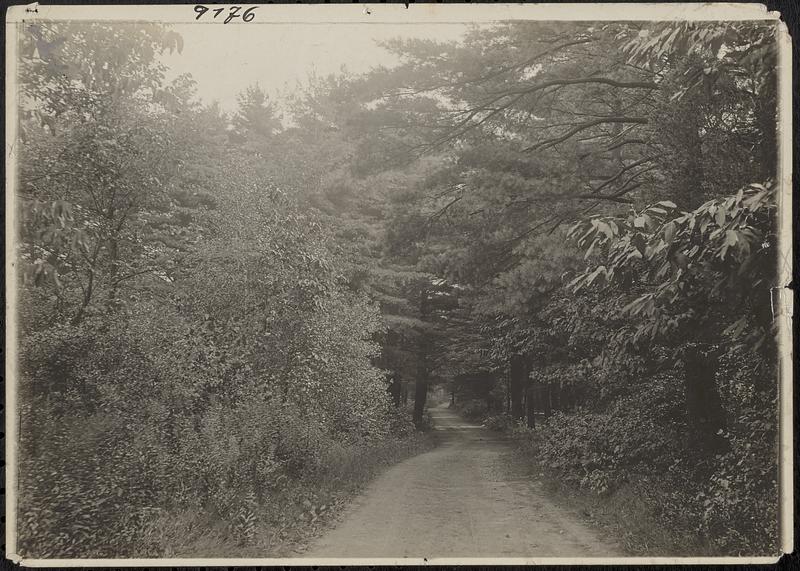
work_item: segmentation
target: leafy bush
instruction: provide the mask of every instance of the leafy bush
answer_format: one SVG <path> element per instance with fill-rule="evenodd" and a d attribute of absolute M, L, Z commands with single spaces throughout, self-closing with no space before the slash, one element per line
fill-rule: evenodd
<path fill-rule="evenodd" d="M 506 413 L 501 413 L 487 417 L 484 423 L 487 428 L 499 432 L 508 432 L 514 424 L 512 417 Z"/>
<path fill-rule="evenodd" d="M 408 410 L 374 406 L 375 417 L 357 415 L 326 423 L 325 403 L 303 415 L 299 409 L 282 406 L 253 387 L 234 398 L 207 392 L 217 381 L 190 362 L 169 340 L 173 330 L 155 327 L 148 317 L 145 323 L 85 322 L 77 327 L 54 328 L 31 336 L 22 348 L 20 388 L 21 395 L 20 538 L 23 551 L 41 556 L 120 556 L 136 548 L 164 550 L 165 531 L 155 524 L 166 515 L 192 509 L 218 522 L 227 522 L 227 534 L 245 544 L 252 540 L 260 513 L 304 479 L 328 477 L 373 462 L 369 452 L 389 440 L 413 438 L 414 430 Z M 340 407 L 357 398 L 360 406 L 364 393 L 340 394 Z"/>
<path fill-rule="evenodd" d="M 713 552 L 751 554 L 777 549 L 778 521 L 776 428 L 773 419 L 774 401 L 753 402 L 751 406 L 740 408 L 723 437 L 729 444 L 728 450 L 713 457 L 701 456 L 685 442 L 685 426 L 678 411 L 681 403 L 679 382 L 668 372 L 649 379 L 644 387 L 601 412 L 584 409 L 571 413 L 557 412 L 535 431 L 519 425 L 510 432 L 521 450 L 562 482 L 604 496 L 631 489 L 665 525 L 692 533 L 702 538 Z"/>
<path fill-rule="evenodd" d="M 730 451 L 715 457 L 709 482 L 699 494 L 698 503 L 702 507 L 700 530 L 713 544 L 721 548 L 732 546 L 741 554 L 752 554 L 762 552 L 766 546 L 772 553 L 777 549 L 778 533 L 778 481 L 776 432 L 772 415 L 763 413 L 768 407 L 743 412 L 734 430 L 723 435 L 730 442 Z"/>
<path fill-rule="evenodd" d="M 290 337 L 289 327 L 303 326 L 307 332 L 281 344 L 294 351 L 294 364 L 285 374 L 272 375 L 262 348 L 242 342 L 242 331 L 250 327 L 252 315 L 217 324 L 220 314 L 184 313 L 146 298 L 129 304 L 126 312 L 33 331 L 23 337 L 20 349 L 20 549 L 29 556 L 105 556 L 138 555 L 132 549 L 167 549 L 158 538 L 169 537 L 157 522 L 192 509 L 210 521 L 225 524 L 224 534 L 248 545 L 266 511 L 293 493 L 301 480 L 326 477 L 359 464 L 370 465 L 369 452 L 389 442 L 414 439 L 409 412 L 392 407 L 385 392 L 383 374 L 369 363 L 376 350 L 368 336 L 379 327 L 378 310 L 353 294 L 332 292 L 310 313 L 291 311 L 273 318 L 272 331 Z M 271 364 L 272 370 L 283 364 L 276 355 Z"/>
<path fill-rule="evenodd" d="M 400 407 L 391 407 L 389 414 L 389 424 L 388 429 L 391 434 L 399 438 L 405 438 L 410 436 L 414 433 L 415 429 L 411 412 L 408 409 Z"/>

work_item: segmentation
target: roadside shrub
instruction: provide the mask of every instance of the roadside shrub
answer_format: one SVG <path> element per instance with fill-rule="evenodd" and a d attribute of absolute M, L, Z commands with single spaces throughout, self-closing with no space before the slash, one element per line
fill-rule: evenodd
<path fill-rule="evenodd" d="M 765 412 L 769 407 L 744 410 L 735 427 L 723 435 L 729 442 L 731 450 L 712 459 L 713 471 L 709 481 L 699 494 L 697 503 L 700 507 L 700 529 L 707 538 L 720 548 L 734 547 L 739 554 L 750 554 L 763 553 L 765 548 L 777 553 L 778 543 L 778 505 L 777 432 L 774 423 Z"/>
<path fill-rule="evenodd" d="M 610 493 L 615 486 L 625 482 L 629 473 L 658 474 L 667 468 L 674 458 L 682 454 L 680 431 L 682 426 L 675 409 L 679 404 L 675 379 L 667 375 L 651 379 L 644 389 L 620 399 L 604 412 L 594 412 L 584 409 L 571 413 L 557 412 L 543 422 L 539 450 L 542 461 L 550 468 L 563 473 L 565 478 L 596 493 Z"/>
<path fill-rule="evenodd" d="M 388 414 L 389 430 L 393 436 L 401 438 L 406 438 L 414 434 L 415 428 L 413 421 L 413 416 L 409 409 L 401 407 L 391 407 Z"/>
<path fill-rule="evenodd" d="M 501 413 L 487 417 L 485 421 L 485 426 L 491 430 L 499 432 L 508 432 L 512 427 L 514 423 L 512 417 L 506 413 Z"/>
<path fill-rule="evenodd" d="M 636 495 L 663 524 L 701 538 L 712 552 L 754 554 L 777 549 L 778 521 L 776 428 L 773 413 L 778 403 L 767 393 L 745 391 L 748 406 L 738 405 L 729 423 L 728 431 L 720 435 L 730 444 L 726 452 L 709 457 L 685 446 L 681 385 L 672 373 L 663 373 L 650 378 L 635 391 L 619 399 L 602 412 L 580 409 L 572 413 L 556 412 L 533 431 L 521 425 L 512 427 L 511 434 L 520 449 L 560 481 L 602 496 L 611 496 L 620 488 Z"/>
<path fill-rule="evenodd" d="M 374 463 L 368 454 L 386 444 L 412 439 L 413 427 L 408 410 L 395 410 L 388 402 L 382 377 L 368 362 L 374 346 L 346 330 L 337 336 L 341 346 L 331 350 L 348 357 L 326 368 L 323 362 L 305 377 L 294 376 L 298 394 L 286 393 L 281 403 L 280 380 L 256 373 L 246 347 L 227 346 L 227 329 L 208 326 L 200 335 L 195 324 L 176 312 L 143 304 L 124 314 L 29 333 L 20 346 L 20 469 L 19 508 L 20 552 L 37 557 L 112 557 L 140 555 L 135 549 L 157 550 L 162 555 L 167 547 L 161 542 L 173 537 L 158 522 L 182 513 L 194 513 L 221 528 L 214 532 L 249 546 L 262 519 L 280 502 L 303 502 L 293 496 L 300 482 Z M 321 348 L 326 325 L 343 329 L 348 318 L 363 337 L 376 315 L 358 317 L 358 312 L 374 312 L 374 308 L 338 300 L 328 316 L 317 316 L 321 342 L 308 350 Z M 327 370 L 329 398 L 308 398 L 320 374 Z"/>

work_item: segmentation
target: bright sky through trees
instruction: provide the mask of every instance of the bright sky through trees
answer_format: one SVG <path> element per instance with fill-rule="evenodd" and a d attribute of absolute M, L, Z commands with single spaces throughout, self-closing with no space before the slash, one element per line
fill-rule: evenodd
<path fill-rule="evenodd" d="M 272 97 L 279 98 L 279 94 L 293 90 L 299 82 L 304 84 L 309 74 L 326 75 L 339 72 L 344 65 L 349 72 L 362 73 L 379 66 L 391 66 L 397 63 L 397 57 L 378 45 L 382 41 L 397 37 L 428 39 L 445 42 L 459 39 L 467 29 L 466 24 L 410 24 L 405 26 L 387 25 L 305 23 L 301 24 L 272 24 L 241 26 L 230 25 L 220 30 L 216 28 L 212 42 L 205 26 L 197 24 L 184 24 L 172 26 L 184 39 L 184 52 L 165 55 L 164 61 L 170 67 L 167 80 L 184 73 L 190 73 L 197 82 L 199 96 L 207 103 L 217 100 L 226 112 L 236 108 L 236 95 L 256 82 Z M 294 49 L 287 51 L 286 45 L 294 45 Z"/>

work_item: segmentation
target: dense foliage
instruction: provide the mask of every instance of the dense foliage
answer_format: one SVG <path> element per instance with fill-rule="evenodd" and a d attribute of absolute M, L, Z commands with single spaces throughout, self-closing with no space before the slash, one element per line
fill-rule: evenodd
<path fill-rule="evenodd" d="M 439 169 L 428 176 L 407 209 L 427 221 L 418 259 L 464 289 L 462 297 L 469 318 L 449 330 L 450 385 L 455 402 L 469 418 L 485 418 L 488 426 L 513 432 L 537 461 L 561 481 L 608 496 L 634 486 L 645 509 L 693 539 L 674 549 L 716 553 L 775 552 L 777 539 L 777 366 L 769 290 L 777 284 L 775 73 L 775 29 L 755 23 L 536 23 L 476 27 L 458 44 L 398 40 L 388 45 L 404 58 L 399 68 L 373 73 L 367 83 L 383 89 L 377 108 L 388 116 L 386 128 L 408 139 L 415 155 L 442 157 Z"/>
<path fill-rule="evenodd" d="M 244 93 L 232 132 L 217 108 L 196 103 L 190 77 L 165 84 L 159 50 L 180 48 L 180 37 L 156 26 L 40 25 L 25 41 L 21 75 L 25 107 L 21 120 L 19 277 L 20 553 L 38 557 L 161 555 L 187 548 L 157 540 L 184 513 L 212 527 L 221 521 L 234 545 L 255 541 L 255 530 L 279 526 L 294 505 L 324 503 L 298 494 L 303 481 L 319 482 L 347 473 L 349 462 L 365 470 L 382 456 L 380 447 L 411 436 L 410 414 L 391 406 L 385 373 L 375 365 L 381 350 L 376 341 L 385 329 L 377 304 L 353 283 L 353 267 L 335 234 L 336 226 L 307 204 L 303 191 L 274 173 L 283 156 L 272 137 L 279 122 L 257 87 Z M 61 70 L 78 66 L 68 80 Z"/>
<path fill-rule="evenodd" d="M 169 523 L 200 517 L 221 524 L 243 544 L 254 541 L 259 518 L 284 526 L 276 513 L 292 503 L 313 506 L 304 516 L 316 521 L 318 499 L 302 497 L 303 483 L 338 476 L 430 425 L 424 409 L 430 384 L 445 385 L 465 415 L 512 434 L 523 451 L 564 484 L 606 497 L 633 491 L 648 513 L 686 539 L 682 553 L 774 554 L 777 544 L 777 360 L 769 290 L 777 284 L 775 29 L 765 23 L 609 23 L 515 22 L 473 27 L 457 44 L 397 39 L 386 44 L 401 63 L 358 76 L 315 77 L 289 101 L 290 127 L 279 120 L 276 106 L 256 84 L 241 95 L 233 118 L 197 102 L 190 76 L 166 83 L 158 53 L 182 48 L 180 36 L 158 26 L 40 25 L 24 36 L 20 77 L 23 99 L 19 171 L 20 537 L 26 555 L 171 554 Z"/>

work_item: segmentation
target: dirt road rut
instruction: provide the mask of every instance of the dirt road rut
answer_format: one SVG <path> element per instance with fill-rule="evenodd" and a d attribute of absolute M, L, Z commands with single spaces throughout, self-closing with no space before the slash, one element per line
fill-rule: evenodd
<path fill-rule="evenodd" d="M 467 422 L 445 407 L 430 409 L 441 443 L 437 448 L 396 465 L 373 482 L 347 509 L 337 526 L 311 544 L 303 557 L 323 558 L 482 557 L 611 557 L 621 555 L 620 550 L 602 539 L 574 515 L 554 505 L 544 494 L 538 482 L 510 475 L 503 457 L 509 453 L 509 445 L 490 431 Z"/>

